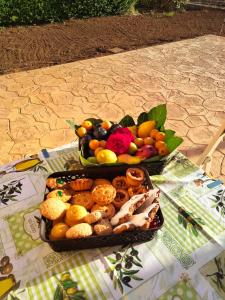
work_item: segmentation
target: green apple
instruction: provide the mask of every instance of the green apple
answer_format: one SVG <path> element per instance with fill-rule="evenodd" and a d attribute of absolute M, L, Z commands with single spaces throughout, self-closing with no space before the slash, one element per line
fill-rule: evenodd
<path fill-rule="evenodd" d="M 132 155 L 133 154 L 135 154 L 138 149 L 136 144 L 132 142 L 131 141 L 129 148 L 128 153 Z"/>

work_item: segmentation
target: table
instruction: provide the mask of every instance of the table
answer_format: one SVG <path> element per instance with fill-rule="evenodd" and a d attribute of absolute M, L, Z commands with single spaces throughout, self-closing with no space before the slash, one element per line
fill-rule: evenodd
<path fill-rule="evenodd" d="M 0 177 L 0 257 L 1 261 L 0 290 L 0 299 L 4 299 L 2 295 L 9 289 L 8 299 L 21 300 L 32 299 L 45 300 L 52 299 L 56 300 L 65 299 L 131 299 L 152 300 L 225 299 L 225 189 L 221 181 L 209 178 L 203 171 L 178 152 L 173 153 L 162 175 L 151 176 L 153 183 L 161 189 L 161 205 L 165 220 L 162 230 L 158 231 L 156 238 L 149 242 L 142 244 L 70 252 L 56 253 L 46 244 L 39 239 L 39 212 L 38 207 L 44 196 L 45 180 L 49 173 L 56 171 L 78 167 L 77 144 L 72 144 L 65 147 L 51 150 L 48 158 L 44 158 L 42 151 L 39 155 L 43 162 L 35 168 L 25 172 L 15 173 L 10 173 Z M 0 171 L 8 168 L 10 166 L 3 166 Z"/>

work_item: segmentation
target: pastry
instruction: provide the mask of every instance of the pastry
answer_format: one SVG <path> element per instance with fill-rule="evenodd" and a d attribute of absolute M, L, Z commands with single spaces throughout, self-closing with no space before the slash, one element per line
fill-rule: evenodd
<path fill-rule="evenodd" d="M 41 215 L 42 215 L 48 219 L 51 220 L 55 220 L 63 216 L 66 210 L 66 206 L 62 201 L 57 198 L 49 198 L 41 203 L 40 208 Z"/>
<path fill-rule="evenodd" d="M 91 225 L 90 225 L 86 223 L 81 223 L 73 226 L 66 232 L 66 238 L 71 239 L 75 239 L 87 237 L 92 235 L 92 229 Z"/>
<path fill-rule="evenodd" d="M 49 236 L 50 240 L 59 240 L 65 238 L 67 230 L 69 229 L 69 226 L 66 224 L 61 222 L 56 224 L 52 227 L 52 228 Z"/>
<path fill-rule="evenodd" d="M 133 214 L 135 210 L 143 204 L 146 200 L 146 194 L 139 194 L 141 195 L 136 195 L 134 196 L 123 205 L 119 211 L 111 220 L 111 224 L 114 226 L 127 222 Z"/>
<path fill-rule="evenodd" d="M 51 188 L 49 189 L 61 188 L 66 185 L 66 183 L 63 179 L 59 178 L 48 178 L 46 183 L 47 187 Z"/>
<path fill-rule="evenodd" d="M 97 178 L 99 179 L 95 179 L 94 182 L 94 187 L 100 185 L 106 184 L 111 185 L 111 182 L 109 180 L 101 178 Z"/>
<path fill-rule="evenodd" d="M 92 224 L 97 222 L 103 218 L 101 217 L 105 214 L 100 211 L 94 211 L 85 216 L 83 220 L 85 220 L 83 221 L 89 224 Z"/>
<path fill-rule="evenodd" d="M 77 193 L 72 197 L 71 203 L 74 204 L 80 205 L 85 207 L 86 209 L 90 210 L 94 204 L 94 201 L 92 197 L 92 193 L 89 191 L 85 191 Z"/>
<path fill-rule="evenodd" d="M 104 213 L 103 217 L 111 219 L 115 214 L 115 208 L 113 204 L 110 204 L 105 206 L 101 206 L 97 204 L 96 204 L 92 207 L 91 212 L 99 211 L 103 213 Z"/>
<path fill-rule="evenodd" d="M 71 193 L 67 190 L 57 189 L 55 190 L 54 190 L 49 193 L 48 192 L 47 198 L 57 198 L 63 201 L 64 202 L 66 202 L 70 200 L 71 198 Z"/>
<path fill-rule="evenodd" d="M 117 189 L 126 189 L 128 188 L 127 183 L 126 177 L 124 176 L 118 176 L 114 178 L 112 182 L 112 185 Z"/>
<path fill-rule="evenodd" d="M 81 179 L 76 179 L 70 182 L 70 187 L 75 191 L 79 191 L 90 190 L 93 184 L 93 180 L 89 178 L 79 178 Z"/>
<path fill-rule="evenodd" d="M 88 214 L 88 213 L 85 207 L 78 205 L 73 205 L 66 211 L 65 222 L 66 224 L 70 226 L 72 226 L 74 225 L 82 222 L 84 217 Z"/>
<path fill-rule="evenodd" d="M 142 184 L 145 178 L 145 175 L 143 170 L 139 168 L 128 168 L 126 172 L 126 180 L 128 185 L 131 186 L 138 186 Z"/>
<path fill-rule="evenodd" d="M 116 195 L 116 190 L 112 185 L 108 185 L 104 184 L 105 185 L 99 185 L 94 188 L 92 192 L 93 200 L 98 204 L 102 206 L 110 204 L 114 199 Z"/>
<path fill-rule="evenodd" d="M 121 208 L 129 199 L 130 198 L 128 192 L 125 190 L 121 189 L 117 189 L 116 194 L 116 196 L 114 200 L 113 201 L 113 205 L 117 208 Z"/>
<path fill-rule="evenodd" d="M 128 189 L 128 193 L 130 197 L 131 197 L 138 194 L 142 194 L 147 192 L 147 188 L 142 185 L 138 186 L 130 186 Z"/>
<path fill-rule="evenodd" d="M 159 207 L 159 203 L 157 202 L 154 203 L 150 204 L 142 213 L 136 214 L 131 217 L 129 221 L 119 225 L 113 229 L 113 233 L 118 234 L 123 233 L 121 232 L 132 230 L 136 228 L 148 229 L 147 225 L 148 226 L 149 226 L 151 221 L 152 220 L 150 216 L 152 211 L 154 210 L 154 215 L 153 220 L 155 216 Z"/>
<path fill-rule="evenodd" d="M 94 226 L 94 232 L 98 235 L 104 235 L 111 234 L 113 230 L 112 231 L 112 226 L 109 220 L 107 219 L 102 219 L 100 222 L 95 225 Z"/>

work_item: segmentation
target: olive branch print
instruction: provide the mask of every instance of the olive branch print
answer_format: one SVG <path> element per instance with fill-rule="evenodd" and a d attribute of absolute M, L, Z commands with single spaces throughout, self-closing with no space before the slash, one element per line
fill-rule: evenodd
<path fill-rule="evenodd" d="M 210 199 L 214 202 L 213 203 L 211 206 L 212 208 L 216 208 L 216 209 L 221 215 L 221 217 L 224 217 L 225 215 L 225 188 L 224 190 L 220 190 L 214 195 L 212 195 L 213 199 Z"/>
<path fill-rule="evenodd" d="M 16 196 L 19 194 L 21 194 L 23 184 L 21 183 L 22 179 L 18 180 L 15 180 L 11 182 L 6 185 L 2 185 L 4 186 L 0 189 L 0 202 L 3 204 L 8 205 L 8 201 L 17 201 Z"/>
<path fill-rule="evenodd" d="M 193 212 L 186 211 L 184 208 L 180 207 L 178 209 L 178 221 L 181 226 L 182 224 L 182 226 L 196 237 L 197 237 L 199 233 L 198 231 L 203 229 L 201 225 L 205 225 L 205 223 L 203 219 L 199 217 L 195 217 Z"/>
<path fill-rule="evenodd" d="M 140 281 L 144 279 L 142 278 L 141 278 L 136 275 L 140 270 L 143 267 L 141 263 L 141 259 L 139 257 L 139 253 L 132 245 L 128 245 L 124 247 L 123 247 L 118 251 L 117 252 L 113 252 L 115 257 L 115 258 L 111 257 L 107 257 L 107 258 L 113 266 L 108 268 L 106 271 L 109 275 L 112 281 L 113 281 L 113 285 L 114 289 L 120 288 L 119 289 L 122 294 L 123 292 L 123 285 L 128 286 L 126 287 L 132 288 L 131 283 L 132 280 Z"/>
<path fill-rule="evenodd" d="M 78 289 L 78 284 L 76 281 L 72 280 L 70 272 L 66 272 L 61 275 L 60 279 L 59 279 L 56 277 L 58 284 L 54 294 L 54 300 L 65 300 L 63 299 L 72 300 L 84 300 L 86 299 L 85 295 L 85 291 L 81 290 Z"/>

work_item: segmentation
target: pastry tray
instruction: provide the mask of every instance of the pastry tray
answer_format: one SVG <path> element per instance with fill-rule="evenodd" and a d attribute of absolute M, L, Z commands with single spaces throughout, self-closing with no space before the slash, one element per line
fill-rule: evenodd
<path fill-rule="evenodd" d="M 104 247 L 126 244 L 144 242 L 148 241 L 153 239 L 157 231 L 163 226 L 164 220 L 160 207 L 157 213 L 160 223 L 158 227 L 145 230 L 135 229 L 137 230 L 129 231 L 119 234 L 115 234 L 105 235 L 99 236 L 95 235 L 88 237 L 77 239 L 71 239 L 53 240 L 55 241 L 49 239 L 49 233 L 52 227 L 52 221 L 48 220 L 43 217 L 41 218 L 40 229 L 40 236 L 43 241 L 48 243 L 53 250 L 58 252 L 63 251 L 75 250 L 80 249 L 86 249 Z M 82 170 L 59 172 L 53 173 L 48 177 L 55 178 L 60 178 L 66 181 L 70 181 L 74 179 L 87 177 L 92 179 L 103 178 L 111 180 L 117 176 L 123 176 L 126 174 L 126 170 L 131 167 L 128 165 L 121 165 L 119 166 L 104 167 L 92 168 L 86 168 Z M 137 166 L 144 171 L 145 175 L 145 180 L 144 185 L 148 186 L 151 190 L 153 187 L 149 177 L 148 172 L 144 167 Z M 46 186 L 46 195 L 50 190 Z"/>

